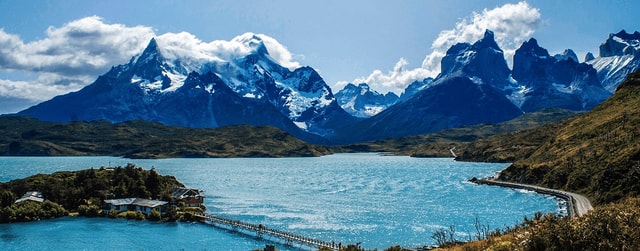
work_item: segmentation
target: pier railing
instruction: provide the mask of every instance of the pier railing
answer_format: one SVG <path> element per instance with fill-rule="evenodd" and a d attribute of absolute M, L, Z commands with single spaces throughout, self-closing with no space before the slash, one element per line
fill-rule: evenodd
<path fill-rule="evenodd" d="M 258 225 L 244 222 L 237 220 L 233 220 L 207 214 L 200 214 L 196 216 L 200 222 L 205 223 L 220 228 L 240 233 L 249 234 L 254 234 L 256 238 L 265 239 L 270 236 L 275 238 L 286 245 L 293 246 L 296 244 L 303 246 L 311 247 L 319 249 L 322 248 L 328 248 L 336 251 L 340 249 L 342 245 L 341 243 L 330 242 L 317 239 L 288 232 L 267 227 L 261 224 Z"/>

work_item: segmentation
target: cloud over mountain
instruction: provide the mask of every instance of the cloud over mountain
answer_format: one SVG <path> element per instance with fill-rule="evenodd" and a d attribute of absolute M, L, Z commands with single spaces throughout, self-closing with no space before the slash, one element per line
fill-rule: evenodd
<path fill-rule="evenodd" d="M 17 36 L 0 30 L 0 40 L 2 45 L 0 49 L 0 65 L 3 69 L 20 70 L 31 72 L 42 72 L 55 73 L 66 76 L 73 76 L 100 73 L 115 62 L 119 62 L 124 58 L 128 58 L 142 50 L 150 38 L 154 36 L 153 30 L 149 27 L 141 26 L 129 27 L 119 24 L 105 24 L 101 18 L 96 16 L 91 16 L 70 22 L 59 28 L 49 27 L 46 32 L 46 38 L 26 43 Z"/>
<path fill-rule="evenodd" d="M 492 9 L 485 9 L 479 13 L 474 12 L 468 17 L 463 19 L 455 25 L 453 29 L 442 31 L 432 43 L 432 52 L 426 56 L 420 68 L 406 69 L 407 61 L 401 58 L 396 64 L 393 70 L 386 74 L 379 70 L 374 70 L 368 77 L 360 77 L 353 81 L 356 83 L 365 82 L 373 89 L 383 92 L 392 91 L 398 94 L 414 81 L 423 79 L 427 77 L 435 77 L 440 71 L 440 61 L 450 47 L 458 43 L 466 42 L 471 43 L 482 38 L 486 29 L 494 31 L 496 41 L 503 50 L 508 62 L 512 62 L 512 57 L 516 49 L 538 29 L 543 23 L 539 9 L 531 7 L 527 2 L 520 2 L 516 4 L 508 4 Z"/>
<path fill-rule="evenodd" d="M 357 78 L 352 82 L 357 84 L 362 83 L 366 83 L 373 86 L 372 89 L 381 91 L 382 94 L 390 91 L 399 94 L 411 83 L 417 80 L 422 80 L 430 76 L 431 72 L 423 68 L 407 69 L 408 61 L 401 57 L 399 60 L 389 72 L 385 74 L 380 70 L 374 70 L 369 76 Z M 337 86 L 342 87 L 348 83 L 346 81 L 337 84 Z"/>
<path fill-rule="evenodd" d="M 242 57 L 262 49 L 266 49 L 269 55 L 279 64 L 292 70 L 301 66 L 299 62 L 294 61 L 292 55 L 285 46 L 281 44 L 275 39 L 263 34 L 256 34 L 248 32 L 235 37 L 229 41 L 223 40 L 215 40 L 211 42 L 203 42 L 194 35 L 187 32 L 182 32 L 178 33 L 166 33 L 156 37 L 164 56 L 173 59 L 182 59 L 208 61 L 229 61 L 234 58 Z"/>
<path fill-rule="evenodd" d="M 54 96 L 77 90 L 94 80 L 96 76 L 105 72 L 114 64 L 125 62 L 132 56 L 142 50 L 150 38 L 154 36 L 152 28 L 143 26 L 128 27 L 120 24 L 106 24 L 100 17 L 92 16 L 76 20 L 59 27 L 49 27 L 46 31 L 46 38 L 29 42 L 23 41 L 19 36 L 7 33 L 0 28 L 0 99 L 8 98 L 22 100 L 24 105 L 30 105 L 50 98 Z M 0 110 L 0 113 L 13 112 Z M 18 79 L 13 78 L 17 75 Z"/>
<path fill-rule="evenodd" d="M 151 38 L 155 37 L 167 56 L 174 59 L 207 60 L 220 60 L 225 61 L 235 56 L 248 54 L 258 46 L 263 45 L 275 61 L 290 69 L 300 67 L 286 47 L 273 38 L 260 34 L 245 33 L 229 41 L 219 40 L 204 43 L 194 35 L 187 32 L 156 34 L 151 26 L 130 26 L 106 23 L 100 16 L 90 16 L 67 23 L 60 27 L 49 27 L 46 31 L 46 38 L 32 41 L 24 41 L 18 36 L 6 32 L 0 27 L 0 99 L 5 98 L 25 100 L 30 104 L 49 99 L 55 96 L 80 89 L 108 70 L 111 66 L 126 63 L 132 56 L 141 53 Z M 0 113 L 13 112 L 0 110 Z"/>
<path fill-rule="evenodd" d="M 471 43 L 480 39 L 484 36 L 485 30 L 489 29 L 494 32 L 495 39 L 498 44 L 503 50 L 508 61 L 512 61 L 512 57 L 516 49 L 525 41 L 532 36 L 535 31 L 542 25 L 541 15 L 538 9 L 532 7 L 526 2 L 522 2 L 515 4 L 507 4 L 490 10 L 485 9 L 480 13 L 473 13 L 470 17 L 463 19 L 455 25 L 454 29 L 442 31 L 438 37 L 432 43 L 433 52 L 427 56 L 423 62 L 422 67 L 432 72 L 440 72 L 440 61 L 450 47 L 458 43 L 465 42 Z"/>

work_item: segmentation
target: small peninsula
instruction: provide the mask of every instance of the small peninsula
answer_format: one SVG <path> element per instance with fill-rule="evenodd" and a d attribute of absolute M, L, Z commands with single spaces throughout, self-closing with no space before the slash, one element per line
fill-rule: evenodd
<path fill-rule="evenodd" d="M 111 168 L 88 169 L 76 171 L 64 171 L 51 174 L 38 174 L 22 179 L 13 180 L 5 183 L 0 183 L 0 223 L 20 222 L 54 218 L 69 215 L 123 217 L 133 219 L 143 219 L 177 221 L 183 220 L 188 221 L 194 220 L 195 215 L 204 211 L 203 198 L 199 190 L 187 188 L 173 176 L 162 176 L 154 168 L 147 170 L 129 163 L 127 166 Z"/>

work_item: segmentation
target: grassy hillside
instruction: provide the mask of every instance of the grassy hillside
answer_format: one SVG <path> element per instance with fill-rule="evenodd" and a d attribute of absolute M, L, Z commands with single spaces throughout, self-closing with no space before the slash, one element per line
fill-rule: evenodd
<path fill-rule="evenodd" d="M 516 162 L 502 172 L 500 179 L 535 184 L 583 193 L 591 197 L 594 202 L 599 203 L 618 201 L 624 198 L 638 196 L 640 192 L 640 127 L 640 73 L 636 72 L 628 76 L 627 80 L 621 84 L 615 94 L 609 99 L 591 111 L 559 126 L 539 131 L 538 134 L 547 134 L 551 136 L 527 158 Z"/>
<path fill-rule="evenodd" d="M 527 158 L 537 150 L 542 145 L 552 138 L 554 134 L 549 132 L 555 132 L 567 122 L 565 120 L 554 123 L 546 124 L 535 128 L 504 133 L 490 136 L 473 141 L 460 144 L 456 149 L 458 156 L 455 160 L 463 161 L 486 162 L 513 162 Z"/>
<path fill-rule="evenodd" d="M 0 155 L 17 156 L 67 156 L 100 155 L 122 156 L 134 158 L 198 157 L 274 157 L 319 156 L 331 153 L 326 147 L 308 144 L 279 129 L 272 127 L 232 126 L 213 129 L 197 129 L 165 126 L 160 124 L 142 121 L 133 121 L 115 124 L 104 121 L 60 123 L 44 122 L 32 118 L 7 116 L 0 118 Z"/>
<path fill-rule="evenodd" d="M 440 251 L 506 250 L 523 251 L 554 250 L 640 250 L 640 226 L 640 198 L 631 198 L 597 207 L 592 211 L 582 217 L 570 218 L 560 218 L 550 215 L 537 215 L 535 219 L 527 220 L 517 226 L 491 232 L 485 238 L 464 243 L 454 242 L 445 243 L 435 250 Z"/>
<path fill-rule="evenodd" d="M 640 71 L 629 75 L 612 97 L 591 111 L 572 119 L 538 128 L 484 138 L 460 147 L 464 150 L 462 158 L 483 161 L 502 159 L 516 162 L 500 173 L 499 179 L 534 184 L 578 192 L 589 196 L 596 204 L 595 208 L 584 216 L 573 218 L 560 218 L 549 216 L 524 221 L 521 225 L 501 231 L 493 232 L 484 239 L 463 243 L 449 243 L 439 250 L 639 250 L 640 220 L 640 128 L 636 128 L 640 123 Z"/>

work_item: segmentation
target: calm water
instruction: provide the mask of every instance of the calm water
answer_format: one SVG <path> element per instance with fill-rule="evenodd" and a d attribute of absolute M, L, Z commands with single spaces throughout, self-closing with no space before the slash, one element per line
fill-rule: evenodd
<path fill-rule="evenodd" d="M 535 212 L 552 212 L 557 210 L 557 201 L 553 198 L 524 191 L 472 184 L 467 182 L 468 178 L 489 176 L 506 167 L 506 164 L 464 163 L 444 158 L 426 159 L 372 154 L 338 154 L 319 158 L 249 159 L 183 159 L 137 160 L 108 157 L 0 157 L 0 183 L 34 174 L 133 163 L 146 169 L 154 167 L 163 175 L 173 175 L 188 186 L 205 190 L 207 208 L 212 214 L 249 222 L 329 241 L 348 243 L 362 242 L 361 247 L 382 249 L 394 245 L 413 247 L 433 244 L 431 232 L 455 224 L 459 239 L 467 240 L 467 234 L 474 232 L 473 223 L 476 218 L 493 229 L 516 224 L 525 216 L 531 217 Z M 262 247 L 269 242 L 195 223 L 161 223 L 94 218 L 65 218 L 37 222 L 0 225 L 0 246 L 3 250 L 48 249 L 101 250 L 105 249 L 134 250 L 235 250 L 245 251 Z M 277 244 L 277 248 L 283 250 L 296 250 Z"/>

